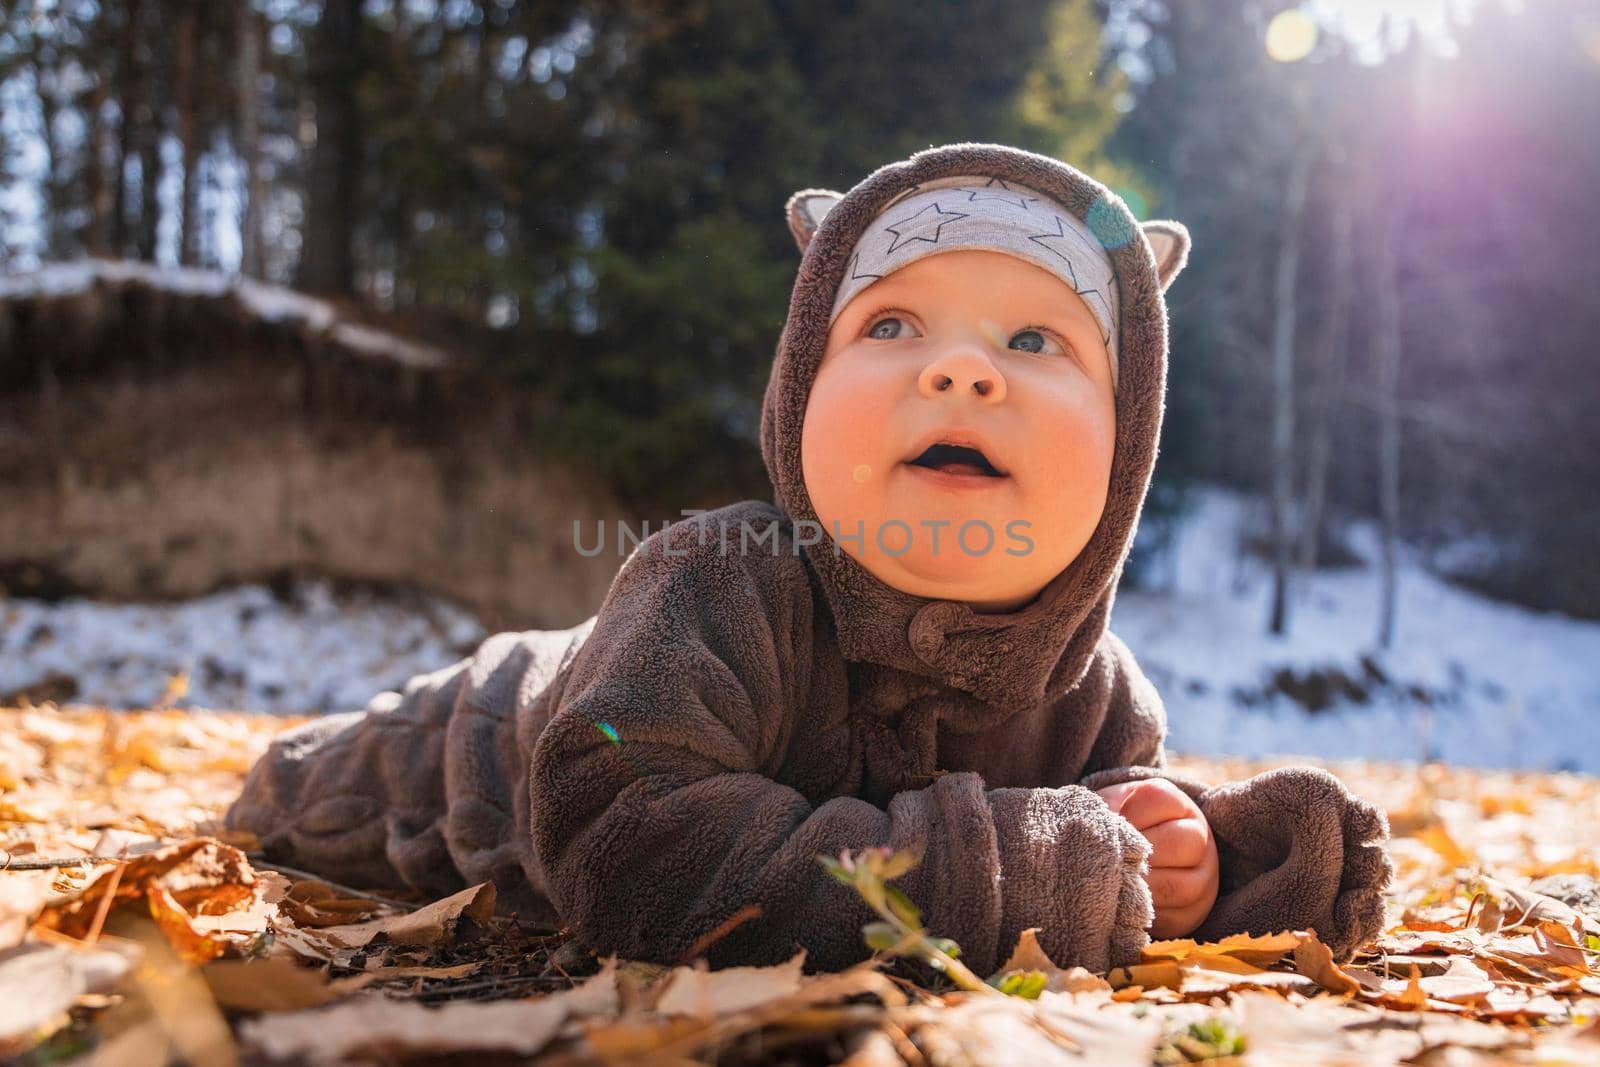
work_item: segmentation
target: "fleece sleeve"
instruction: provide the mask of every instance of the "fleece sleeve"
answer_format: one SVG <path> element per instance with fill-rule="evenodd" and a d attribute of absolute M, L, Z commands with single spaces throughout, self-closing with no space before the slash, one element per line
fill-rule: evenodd
<path fill-rule="evenodd" d="M 1190 937 L 1211 941 L 1236 933 L 1263 934 L 1312 927 L 1340 962 L 1349 962 L 1357 949 L 1381 932 L 1384 914 L 1383 894 L 1394 878 L 1394 864 L 1387 850 L 1389 827 L 1383 811 L 1353 794 L 1332 773 L 1310 766 L 1285 767 L 1214 787 L 1166 768 L 1159 735 L 1152 746 L 1138 728 L 1107 730 L 1108 743 L 1097 746 L 1080 786 L 1092 790 L 1132 780 L 1161 777 L 1175 784 L 1194 800 L 1210 826 L 1219 851 L 1219 895 L 1209 915 Z M 1111 647 L 1117 663 L 1107 724 L 1160 721 L 1160 735 L 1166 731 L 1161 700 L 1121 641 Z"/>
<path fill-rule="evenodd" d="M 811 698 L 813 599 L 807 574 L 785 541 L 779 558 L 697 546 L 693 526 L 679 523 L 649 540 L 623 565 L 532 756 L 529 775 L 534 849 L 555 906 L 579 939 L 596 951 L 675 965 L 702 954 L 714 966 L 776 964 L 804 948 L 807 972 L 842 969 L 869 956 L 861 928 L 878 918 L 852 890 L 834 880 L 815 857 L 873 846 L 922 847 L 922 862 L 894 882 L 918 905 L 929 932 L 958 941 L 968 966 L 986 977 L 1003 963 L 1023 928 L 1041 927 L 1041 945 L 1059 962 L 1101 970 L 1136 959 L 1153 914 L 1143 875 L 1150 846 L 1129 823 L 1083 787 L 988 789 L 976 772 L 947 772 L 928 787 L 896 793 L 884 809 L 850 794 L 809 797 L 784 781 L 785 753 L 795 746 L 835 745 L 842 779 L 859 748 L 831 730 L 812 737 L 795 734 L 796 709 Z"/>
<path fill-rule="evenodd" d="M 267 857 L 358 886 L 408 887 L 433 895 L 445 895 L 466 885 L 451 859 L 444 834 L 446 805 L 444 764 L 446 727 L 469 680 L 470 657 L 437 671 L 412 677 L 401 692 L 390 691 L 374 697 L 367 709 L 323 717 L 280 734 L 253 768 L 223 821 L 226 828 L 254 833 Z"/>

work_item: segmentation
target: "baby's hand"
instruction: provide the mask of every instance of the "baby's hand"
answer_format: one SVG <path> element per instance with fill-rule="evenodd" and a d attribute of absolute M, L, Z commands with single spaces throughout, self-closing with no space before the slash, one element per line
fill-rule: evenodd
<path fill-rule="evenodd" d="M 1182 937 L 1197 928 L 1210 912 L 1218 893 L 1219 875 L 1218 854 L 1210 826 L 1192 799 L 1174 784 L 1158 777 L 1112 785 L 1094 791 L 1114 810 L 1129 820 L 1152 844 L 1148 879 L 1156 915 L 1150 933 L 1155 940 Z"/>

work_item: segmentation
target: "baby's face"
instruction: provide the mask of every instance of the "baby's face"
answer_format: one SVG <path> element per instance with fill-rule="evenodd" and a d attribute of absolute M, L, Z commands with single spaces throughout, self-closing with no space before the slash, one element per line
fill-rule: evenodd
<path fill-rule="evenodd" d="M 802 431 L 802 467 L 807 490 L 823 528 L 866 569 L 888 585 L 917 596 L 966 601 L 979 611 L 1008 611 L 1024 605 L 1076 557 L 1095 530 L 1105 506 L 1115 439 L 1115 404 L 1108 356 L 1094 314 L 1070 286 L 1049 271 L 1004 253 L 965 249 L 923 257 L 857 293 L 835 321 L 810 393 Z M 976 447 L 988 463 L 973 465 L 971 454 L 928 446 L 941 439 Z"/>

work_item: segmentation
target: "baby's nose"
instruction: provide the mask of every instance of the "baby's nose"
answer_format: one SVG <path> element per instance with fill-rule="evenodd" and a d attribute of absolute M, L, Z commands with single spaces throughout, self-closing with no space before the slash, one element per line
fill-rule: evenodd
<path fill-rule="evenodd" d="M 926 396 L 936 396 L 940 394 L 964 395 L 970 392 L 987 401 L 996 402 L 1004 399 L 1006 391 L 1005 379 L 993 362 L 974 344 L 951 345 L 925 366 L 919 377 L 919 390 Z"/>

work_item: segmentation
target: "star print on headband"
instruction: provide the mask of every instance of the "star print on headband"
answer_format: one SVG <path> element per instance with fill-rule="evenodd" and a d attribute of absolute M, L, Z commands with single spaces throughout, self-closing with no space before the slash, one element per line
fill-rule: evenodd
<path fill-rule="evenodd" d="M 1117 379 L 1116 330 L 1119 303 L 1110 255 L 1088 226 L 1061 203 L 996 177 L 954 176 L 915 185 L 889 202 L 868 226 L 857 241 L 835 299 L 830 323 L 855 295 L 878 280 L 924 256 L 958 248 L 985 249 L 1009 254 L 1033 263 L 1057 275 L 1078 293 L 1097 321 L 1111 363 L 1113 382 Z"/>

